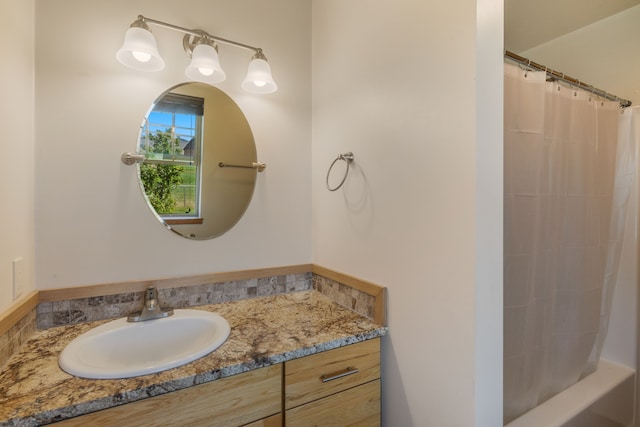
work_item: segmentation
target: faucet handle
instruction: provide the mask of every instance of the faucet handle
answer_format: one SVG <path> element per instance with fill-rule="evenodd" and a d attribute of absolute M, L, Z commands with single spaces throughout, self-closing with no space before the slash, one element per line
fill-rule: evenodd
<path fill-rule="evenodd" d="M 150 287 L 145 290 L 144 303 L 144 307 L 148 310 L 152 311 L 156 309 L 157 303 L 157 297 L 158 293 L 156 288 L 154 287 Z"/>
<path fill-rule="evenodd" d="M 174 314 L 173 308 L 164 308 L 159 306 L 158 299 L 158 293 L 156 287 L 148 287 L 144 293 L 144 301 L 142 310 L 138 312 L 132 313 L 127 317 L 127 322 L 137 322 L 161 318 L 170 316 Z"/>

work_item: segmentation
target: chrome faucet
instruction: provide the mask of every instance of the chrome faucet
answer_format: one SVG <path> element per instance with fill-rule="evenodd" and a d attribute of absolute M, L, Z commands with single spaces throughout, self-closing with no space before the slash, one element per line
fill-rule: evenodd
<path fill-rule="evenodd" d="M 138 322 L 167 317 L 174 314 L 173 308 L 168 308 L 160 307 L 158 300 L 158 295 L 156 287 L 150 287 L 145 290 L 144 301 L 144 305 L 142 311 L 135 312 L 128 315 L 127 320 L 129 322 Z"/>

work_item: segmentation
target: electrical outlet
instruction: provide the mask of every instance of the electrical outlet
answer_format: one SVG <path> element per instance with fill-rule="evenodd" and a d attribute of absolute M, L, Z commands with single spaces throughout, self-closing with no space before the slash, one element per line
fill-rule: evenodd
<path fill-rule="evenodd" d="M 24 280 L 23 263 L 23 259 L 24 258 L 20 257 L 13 260 L 13 300 L 15 300 L 23 294 L 24 290 Z"/>

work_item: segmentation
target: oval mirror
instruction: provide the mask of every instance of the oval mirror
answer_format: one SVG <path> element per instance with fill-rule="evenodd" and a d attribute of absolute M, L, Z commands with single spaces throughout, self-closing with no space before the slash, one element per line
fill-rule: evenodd
<path fill-rule="evenodd" d="M 137 152 L 145 157 L 138 165 L 138 177 L 149 207 L 167 228 L 186 238 L 201 240 L 217 237 L 229 230 L 241 217 L 247 208 L 254 190 L 258 165 L 254 140 L 249 124 L 237 104 L 221 90 L 203 83 L 184 83 L 171 88 L 156 99 L 143 121 L 140 132 Z"/>

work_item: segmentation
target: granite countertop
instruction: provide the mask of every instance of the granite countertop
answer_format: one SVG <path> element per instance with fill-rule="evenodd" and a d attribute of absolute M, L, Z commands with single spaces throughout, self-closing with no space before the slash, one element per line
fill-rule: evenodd
<path fill-rule="evenodd" d="M 242 300 L 193 308 L 216 312 L 225 317 L 231 327 L 230 336 L 224 344 L 212 353 L 186 365 L 158 373 L 133 378 L 113 380 L 97 380 L 74 377 L 61 370 L 57 364 L 59 353 L 71 340 L 86 331 L 108 321 L 101 321 L 37 331 L 10 360 L 0 373 L 0 426 L 37 426 L 150 397 L 315 353 L 385 335 L 388 328 L 377 325 L 368 319 L 339 305 L 317 291 L 304 291 L 280 295 Z"/>

